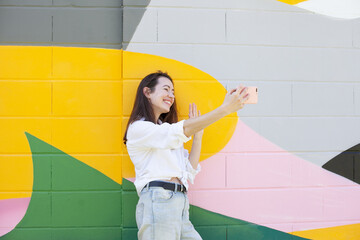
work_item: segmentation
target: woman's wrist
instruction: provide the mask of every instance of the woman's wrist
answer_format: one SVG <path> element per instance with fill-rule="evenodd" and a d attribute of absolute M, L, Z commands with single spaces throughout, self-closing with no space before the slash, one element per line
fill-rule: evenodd
<path fill-rule="evenodd" d="M 198 133 L 196 133 L 195 132 L 193 141 L 201 141 L 202 139 L 203 134 L 201 133 L 202 134 Z"/>

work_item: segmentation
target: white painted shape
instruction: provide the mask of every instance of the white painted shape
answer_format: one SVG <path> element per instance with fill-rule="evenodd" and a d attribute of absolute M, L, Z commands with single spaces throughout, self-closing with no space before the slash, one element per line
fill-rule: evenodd
<path fill-rule="evenodd" d="M 162 8 L 158 10 L 159 25 L 158 26 L 159 42 L 190 43 L 221 43 L 225 42 L 225 12 L 222 10 L 196 9 L 184 9 Z"/>
<path fill-rule="evenodd" d="M 311 152 L 315 151 L 320 152 L 341 152 L 359 144 L 360 137 L 360 117 L 289 117 L 263 117 L 260 121 L 260 129 L 259 133 L 263 136 L 271 136 L 271 141 L 275 143 L 280 143 L 285 146 L 287 151 L 294 152 Z M 247 118 L 243 118 L 244 123 L 250 126 L 247 121 Z"/>
<path fill-rule="evenodd" d="M 352 47 L 352 26 L 347 22 L 326 18 L 320 15 L 316 15 L 307 13 L 299 13 L 297 14 L 285 12 L 271 12 L 247 11 L 235 10 L 237 11 L 227 10 L 227 39 L 229 43 L 273 45 L 296 46 L 341 47 Z"/>
<path fill-rule="evenodd" d="M 170 7 L 193 8 L 220 9 L 237 9 L 252 10 L 259 11 L 257 10 L 268 11 L 282 11 L 301 12 L 305 12 L 307 11 L 295 6 L 283 3 L 276 0 L 225 0 L 221 1 L 207 0 L 170 0 L 172 1 L 166 0 L 124 0 L 123 2 L 124 6 L 137 6 L 160 7 Z"/>
<path fill-rule="evenodd" d="M 360 17 L 360 1 L 358 0 L 309 0 L 296 4 L 296 6 L 297 6 L 307 10 L 322 14 L 338 18 L 352 19 Z"/>
<path fill-rule="evenodd" d="M 360 115 L 360 84 L 356 84 L 354 90 L 354 99 L 355 109 L 355 113 L 356 115 Z M 359 142 L 360 144 L 360 141 Z"/>
<path fill-rule="evenodd" d="M 338 155 L 339 155 L 339 152 L 295 152 L 294 154 L 302 159 L 306 159 L 308 161 L 317 165 L 322 166 L 329 161 Z M 345 148 L 344 150 L 346 150 Z"/>
<path fill-rule="evenodd" d="M 125 7 L 123 13 L 124 11 L 123 20 L 123 42 L 157 42 L 157 9 L 133 8 Z M 139 18 L 141 20 L 139 23 Z M 134 31 L 134 27 L 136 30 Z"/>
<path fill-rule="evenodd" d="M 258 87 L 258 103 L 245 105 L 245 107 L 239 112 L 239 116 L 243 117 L 256 116 L 287 116 L 291 116 L 292 112 L 292 83 L 273 82 L 247 81 L 240 81 L 245 86 L 254 86 Z M 239 85 L 239 81 L 229 81 L 227 85 L 227 89 L 230 90 L 235 88 Z"/>
<path fill-rule="evenodd" d="M 294 83 L 293 88 L 293 115 L 320 116 L 349 116 L 354 115 L 354 95 L 353 97 L 354 86 L 352 83 L 348 84 L 340 83 L 336 84 L 330 83 Z"/>

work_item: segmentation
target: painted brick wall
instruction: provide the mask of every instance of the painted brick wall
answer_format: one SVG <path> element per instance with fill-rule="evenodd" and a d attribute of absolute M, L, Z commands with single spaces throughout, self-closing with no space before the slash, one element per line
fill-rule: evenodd
<path fill-rule="evenodd" d="M 263 137 L 290 154 L 316 166 L 321 166 L 340 153 L 360 142 L 359 90 L 360 78 L 359 19 L 355 20 L 338 19 L 309 12 L 293 6 L 270 0 L 244 1 L 170 1 L 161 0 L 145 1 L 124 0 L 124 26 L 131 25 L 131 13 L 144 12 L 144 21 L 139 21 L 139 30 L 132 39 L 126 38 L 123 43 L 125 50 L 153 54 L 178 60 L 191 65 L 213 76 L 227 89 L 235 88 L 239 83 L 259 87 L 259 103 L 254 106 L 249 106 L 238 112 L 240 120 Z M 344 187 L 338 184 L 328 185 L 312 181 L 312 171 L 306 168 L 303 173 L 310 179 L 295 179 L 297 166 L 271 150 L 259 144 L 257 149 L 246 150 L 246 147 L 218 154 L 215 159 L 205 161 L 223 162 L 216 172 L 210 167 L 200 173 L 193 188 L 193 201 L 198 203 L 199 196 L 212 192 L 216 195 L 235 197 L 227 192 L 238 191 L 237 197 L 233 204 L 240 204 L 243 199 L 257 191 L 266 191 L 269 200 L 276 202 L 285 199 L 276 199 L 276 191 L 292 192 L 288 200 L 296 196 L 302 199 L 303 208 L 308 210 L 301 216 L 294 213 L 294 218 L 288 221 L 281 219 L 272 227 L 280 227 L 289 232 L 304 230 L 304 223 L 312 224 L 314 228 L 321 227 L 326 222 L 314 215 L 328 216 L 332 214 L 332 221 L 344 224 L 359 222 L 360 218 L 349 211 L 341 215 L 339 209 L 347 203 L 339 197 L 333 203 L 339 207 L 330 208 L 321 190 L 331 188 L 334 193 L 343 191 Z M 256 161 L 257 157 L 267 155 L 284 168 L 278 173 L 270 169 L 267 175 L 256 174 L 256 168 L 270 168 L 271 163 L 262 160 Z M 209 183 L 206 174 L 213 175 L 218 181 Z M 266 224 L 267 220 L 254 217 L 251 221 Z M 241 160 L 249 152 L 254 155 L 254 159 Z M 318 202 L 317 207 L 312 209 L 308 202 Z M 284 174 L 276 180 L 271 179 L 275 174 Z M 292 178 L 296 183 L 288 181 Z M 358 205 L 355 211 L 359 213 Z"/>
<path fill-rule="evenodd" d="M 251 214 L 256 206 L 262 207 L 266 201 L 274 201 L 273 209 L 280 209 L 284 203 L 301 200 L 305 211 L 301 214 L 295 210 L 290 220 L 274 210 L 271 215 L 279 218 L 270 224 L 270 217 L 257 215 L 246 220 L 291 232 L 303 230 L 310 224 L 315 228 L 323 227 L 331 221 L 339 225 L 360 222 L 359 207 L 351 205 L 340 197 L 358 197 L 347 190 L 355 186 L 335 182 L 325 186 L 322 181 L 328 175 L 320 176 L 319 182 L 314 181 L 316 172 L 288 160 L 288 156 L 294 155 L 316 166 L 321 166 L 335 156 L 360 142 L 360 27 L 360 20 L 342 20 L 319 15 L 273 0 L 230 0 L 226 1 L 204 0 L 197 1 L 189 0 L 126 0 L 122 1 L 50 0 L 2 0 L 0 4 L 0 45 L 72 46 L 120 49 L 162 56 L 189 64 L 213 76 L 226 88 L 230 89 L 240 83 L 260 87 L 259 103 L 239 111 L 239 118 L 255 132 L 284 151 L 277 152 L 261 141 L 250 147 L 228 148 L 209 159 L 192 187 L 192 201 L 216 195 L 224 197 L 224 201 L 218 203 L 238 206 L 259 196 L 259 201 L 249 206 L 245 205 L 237 209 Z M 121 189 L 122 207 L 115 210 L 121 213 L 122 228 L 116 226 L 110 238 L 121 234 L 123 239 L 133 239 L 136 233 L 134 214 L 137 197 L 132 185 L 125 182 Z M 219 226 L 199 219 L 194 211 L 190 213 L 201 234 L 211 233 L 219 239 L 237 235 L 234 227 Z M 20 76 L 19 78 L 5 80 L 25 88 L 29 85 L 36 91 L 45 91 L 44 98 L 50 99 L 50 81 L 42 80 L 48 78 L 46 74 L 35 79 L 30 76 Z M 74 79 L 66 79 L 73 87 L 79 79 L 91 90 L 99 86 L 112 88 L 112 78 L 90 88 L 91 84 L 102 79 L 92 76 L 82 76 L 80 72 Z M 81 118 L 95 115 L 90 112 L 83 112 L 81 117 L 75 117 L 71 124 L 55 123 L 58 134 L 70 135 L 75 134 L 74 123 L 81 125 Z M 38 108 L 32 108 L 32 116 L 51 113 L 49 101 L 34 102 L 47 112 L 36 112 Z M 71 232 L 58 231 L 53 237 L 60 239 L 66 234 L 81 235 L 82 227 L 74 227 Z M 117 146 L 103 144 L 102 153 L 115 153 L 120 157 Z M 104 109 L 102 115 L 103 120 L 119 114 L 118 109 Z M 5 121 L 8 116 L 22 117 L 27 112 L 8 112 L 0 116 Z M 110 127 L 106 129 L 113 138 L 108 142 L 120 144 L 121 140 L 117 139 L 120 135 L 112 135 Z M 111 124 L 101 121 L 102 126 L 119 127 L 116 119 Z M 110 165 L 114 164 L 111 154 L 104 154 Z M 51 127 L 37 120 L 47 133 Z M 270 168 L 275 164 L 282 167 L 278 172 Z M 71 115 L 71 109 L 65 108 L 65 115 Z M 62 82 L 55 82 L 55 93 Z M 104 229 L 94 229 L 94 236 Z M 266 171 L 256 172 L 257 168 L 270 169 Z M 267 205 L 263 209 L 268 212 L 271 206 Z M 80 154 L 94 154 L 86 150 Z M 278 192 L 285 192 L 280 200 Z M 48 237 L 48 232 L 44 233 L 44 240 Z M 124 202 L 133 202 L 130 207 Z M 302 174 L 296 175 L 300 167 Z M 86 138 L 86 132 L 79 133 Z M 3 158 L 9 153 L 2 152 Z M 320 214 L 327 220 L 319 219 Z M 333 191 L 325 193 L 326 188 Z M 13 85 L 9 88 L 20 89 Z M 53 58 L 49 51 L 49 59 Z M 97 131 L 105 130 L 98 127 Z"/>
<path fill-rule="evenodd" d="M 51 45 L 70 46 L 92 47 L 121 49 L 122 45 L 122 0 L 108 0 L 100 1 L 94 0 L 90 1 L 76 0 L 35 0 L 31 1 L 21 0 L 12 1 L 8 0 L 4 0 L 0 2 L 0 30 L 1 28 L 0 41 L 0 45 L 40 45 L 47 46 Z"/>

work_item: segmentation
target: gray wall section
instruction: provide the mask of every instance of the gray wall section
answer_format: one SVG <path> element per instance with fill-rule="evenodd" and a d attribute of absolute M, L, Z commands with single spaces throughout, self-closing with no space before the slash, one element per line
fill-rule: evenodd
<path fill-rule="evenodd" d="M 123 11 L 122 0 L 0 0 L 0 45 L 22 45 L 55 46 L 94 47 L 101 48 L 121 49 L 123 40 Z M 141 9 L 131 16 L 131 25 L 126 27 L 126 38 L 131 39 L 146 9 Z"/>

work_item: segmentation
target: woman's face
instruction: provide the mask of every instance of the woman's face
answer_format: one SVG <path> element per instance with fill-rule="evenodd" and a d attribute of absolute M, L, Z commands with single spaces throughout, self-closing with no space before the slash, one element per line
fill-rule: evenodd
<path fill-rule="evenodd" d="M 153 92 L 149 94 L 149 98 L 152 105 L 153 109 L 156 119 L 160 118 L 159 117 L 162 113 L 166 113 L 170 111 L 170 107 L 173 105 L 175 97 L 174 94 L 174 88 L 172 82 L 167 78 L 162 76 L 158 78 L 158 82 Z"/>

